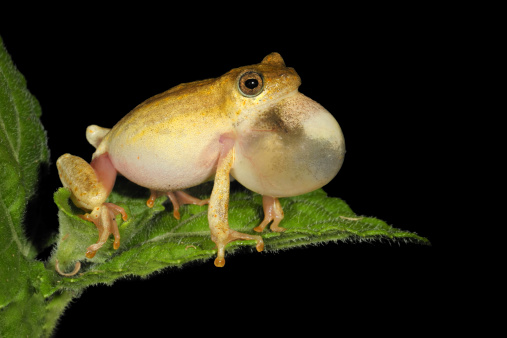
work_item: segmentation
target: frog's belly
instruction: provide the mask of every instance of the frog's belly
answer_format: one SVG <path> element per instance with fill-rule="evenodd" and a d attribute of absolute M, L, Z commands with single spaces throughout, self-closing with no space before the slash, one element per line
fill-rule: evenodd
<path fill-rule="evenodd" d="M 199 185 L 214 176 L 219 155 L 219 144 L 215 137 L 205 137 L 197 142 L 192 142 L 183 138 L 167 138 L 160 137 L 142 139 L 134 144 L 129 144 L 124 140 L 118 139 L 110 144 L 108 151 L 112 162 L 118 172 L 134 183 L 153 190 L 162 191 L 175 191 Z M 156 140 L 155 142 L 149 140 Z"/>

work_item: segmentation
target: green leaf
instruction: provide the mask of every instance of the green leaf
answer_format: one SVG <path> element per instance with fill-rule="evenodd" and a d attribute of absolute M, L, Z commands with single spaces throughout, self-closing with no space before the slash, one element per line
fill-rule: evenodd
<path fill-rule="evenodd" d="M 39 120 L 42 111 L 37 101 L 27 90 L 24 77 L 17 71 L 3 45 L 0 37 L 0 309 L 6 306 L 15 299 L 23 298 L 27 287 L 33 266 L 32 260 L 36 254 L 35 249 L 27 239 L 25 235 L 22 223 L 28 201 L 32 198 L 36 191 L 36 185 L 38 180 L 39 168 L 43 163 L 47 164 L 49 157 L 45 132 Z"/>
<path fill-rule="evenodd" d="M 48 165 L 49 154 L 45 132 L 40 122 L 41 109 L 37 101 L 27 90 L 24 77 L 17 71 L 5 49 L 0 37 L 0 336 L 8 337 L 21 336 L 40 336 L 44 315 L 44 298 L 38 290 L 48 290 L 52 283 L 51 276 L 42 263 L 35 260 L 36 250 L 26 237 L 23 226 L 23 221 L 28 203 L 36 192 L 40 165 Z"/>
<path fill-rule="evenodd" d="M 63 187 L 54 194 L 55 201 L 60 210 L 60 236 L 55 258 L 64 263 L 66 269 L 72 269 L 75 261 L 83 261 L 83 266 L 79 274 L 72 277 L 58 277 L 58 282 L 52 292 L 62 288 L 78 291 L 85 287 L 98 283 L 112 283 L 115 279 L 131 275 L 144 276 L 169 266 L 179 266 L 194 260 L 208 260 L 216 256 L 215 245 L 210 238 L 207 216 L 207 206 L 186 205 L 180 208 L 181 220 L 176 220 L 172 214 L 172 207 L 170 203 L 163 203 L 165 199 L 158 199 L 153 209 L 146 207 L 149 191 L 120 178 L 115 189 L 108 201 L 126 208 L 130 220 L 119 224 L 121 243 L 119 250 L 112 249 L 112 236 L 92 260 L 85 258 L 86 247 L 96 242 L 98 235 L 94 225 L 78 217 L 83 212 L 75 208 L 69 198 L 70 192 Z M 410 241 L 427 244 L 428 240 L 413 233 L 393 228 L 382 221 L 374 218 L 357 216 L 341 199 L 328 197 L 322 189 L 304 195 L 280 200 L 285 214 L 282 224 L 287 230 L 282 233 L 274 233 L 266 229 L 262 235 L 264 239 L 266 252 L 332 241 L 356 241 L 380 239 Z M 260 223 L 263 217 L 262 197 L 233 183 L 229 206 L 229 224 L 234 230 L 254 234 L 252 229 Z M 236 241 L 228 244 L 225 257 L 243 246 L 253 251 L 255 241 Z M 202 198 L 208 198 L 213 184 L 206 184 L 191 191 L 193 195 Z"/>
<path fill-rule="evenodd" d="M 3 337 L 40 337 L 42 333 L 42 327 L 44 323 L 44 316 L 39 314 L 44 314 L 44 297 L 39 293 L 32 293 L 27 295 L 23 299 L 12 303 L 1 312 L 0 331 Z"/>

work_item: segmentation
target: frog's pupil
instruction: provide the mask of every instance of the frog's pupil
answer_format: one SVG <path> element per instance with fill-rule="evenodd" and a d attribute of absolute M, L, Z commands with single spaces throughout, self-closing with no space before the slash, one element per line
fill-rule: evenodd
<path fill-rule="evenodd" d="M 250 89 L 253 89 L 257 87 L 258 85 L 258 80 L 254 79 L 249 79 L 245 82 L 245 86 Z"/>

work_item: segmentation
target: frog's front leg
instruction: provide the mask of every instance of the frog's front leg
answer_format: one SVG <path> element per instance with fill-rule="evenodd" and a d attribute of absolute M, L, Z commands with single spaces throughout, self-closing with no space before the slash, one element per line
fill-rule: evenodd
<path fill-rule="evenodd" d="M 153 190 L 150 190 L 151 192 L 150 198 L 148 199 L 146 203 L 148 207 L 152 208 L 156 199 L 157 198 L 163 195 L 167 195 L 171 202 L 173 206 L 173 214 L 175 218 L 179 220 L 180 216 L 179 209 L 180 205 L 189 204 L 193 204 L 201 206 L 209 203 L 209 199 L 202 200 L 192 196 L 183 191 L 177 191 L 161 192 Z"/>
<path fill-rule="evenodd" d="M 229 202 L 230 180 L 229 174 L 234 160 L 234 140 L 223 136 L 220 140 L 220 156 L 218 161 L 213 190 L 209 201 L 208 218 L 211 234 L 211 239 L 217 244 L 217 257 L 214 263 L 216 267 L 223 267 L 225 264 L 224 254 L 226 244 L 232 241 L 240 239 L 257 241 L 256 249 L 260 252 L 263 250 L 264 246 L 263 240 L 260 236 L 250 235 L 231 230 L 228 223 L 228 208 Z"/>
<path fill-rule="evenodd" d="M 272 225 L 270 226 L 270 230 L 274 232 L 282 232 L 286 230 L 286 228 L 280 227 L 279 224 L 284 218 L 284 213 L 278 198 L 267 196 L 263 196 L 263 201 L 264 219 L 262 223 L 258 226 L 253 229 L 258 232 L 262 232 L 267 225 L 272 221 L 273 221 Z"/>
<path fill-rule="evenodd" d="M 93 258 L 98 250 L 103 246 L 111 233 L 115 238 L 113 248 L 118 250 L 120 243 L 120 236 L 115 217 L 118 213 L 122 215 L 123 220 L 127 220 L 127 215 L 124 209 L 114 204 L 105 202 L 111 191 L 117 174 L 115 169 L 106 153 L 97 157 L 89 164 L 81 158 L 68 154 L 62 155 L 57 161 L 57 167 L 63 186 L 71 191 L 71 199 L 76 206 L 90 212 L 80 216 L 84 219 L 93 222 L 97 228 L 99 233 L 99 238 L 96 244 L 89 246 L 86 253 L 86 257 Z"/>

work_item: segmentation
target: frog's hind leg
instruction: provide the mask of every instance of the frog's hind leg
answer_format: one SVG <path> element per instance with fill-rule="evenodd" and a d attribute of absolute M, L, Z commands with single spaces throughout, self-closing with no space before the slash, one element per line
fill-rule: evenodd
<path fill-rule="evenodd" d="M 114 204 L 105 202 L 111 191 L 114 184 L 117 173 L 109 158 L 107 153 L 98 156 L 89 164 L 81 158 L 73 155 L 67 154 L 61 156 L 57 161 L 57 166 L 62 184 L 71 191 L 71 198 L 76 206 L 85 210 L 90 210 L 91 212 L 81 216 L 85 220 L 93 222 L 97 228 L 99 233 L 99 239 L 96 243 L 88 247 L 85 257 L 93 258 L 98 250 L 102 247 L 109 237 L 110 234 L 114 234 L 115 240 L 113 245 L 114 249 L 118 249 L 120 242 L 120 234 L 117 225 L 115 216 L 118 214 L 122 215 L 123 220 L 127 221 L 127 215 L 124 209 Z"/>
<path fill-rule="evenodd" d="M 209 199 L 202 200 L 192 196 L 183 191 L 166 192 L 162 192 L 151 190 L 151 194 L 149 198 L 146 203 L 148 207 L 152 208 L 156 199 L 157 198 L 163 195 L 167 195 L 171 202 L 173 206 L 173 214 L 175 218 L 179 220 L 181 217 L 179 211 L 180 205 L 189 204 L 193 204 L 201 206 L 209 203 Z"/>
<path fill-rule="evenodd" d="M 280 203 L 278 198 L 267 196 L 263 196 L 263 201 L 264 219 L 262 223 L 258 226 L 253 229 L 257 232 L 262 232 L 267 225 L 272 221 L 274 221 L 270 227 L 271 231 L 276 232 L 282 232 L 286 230 L 285 228 L 279 226 L 279 223 L 283 220 L 284 216 L 283 210 Z"/>

